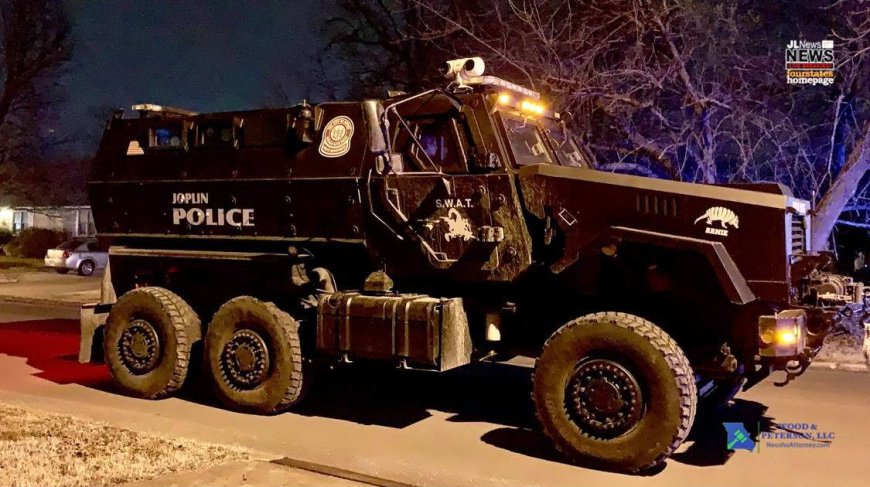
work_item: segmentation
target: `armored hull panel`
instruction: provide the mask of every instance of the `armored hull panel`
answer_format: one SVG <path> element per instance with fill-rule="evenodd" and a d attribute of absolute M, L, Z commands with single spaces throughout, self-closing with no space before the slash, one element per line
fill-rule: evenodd
<path fill-rule="evenodd" d="M 333 240 L 350 241 L 362 239 L 361 213 L 356 180 L 351 178 L 321 179 L 254 180 L 179 180 L 93 184 L 90 193 L 92 201 L 106 201 L 103 205 L 93 207 L 100 236 L 119 238 L 186 238 L 219 239 L 224 238 L 298 240 Z"/>
<path fill-rule="evenodd" d="M 113 121 L 105 133 L 88 189 L 99 237 L 130 246 L 154 246 L 154 239 L 160 239 L 162 247 L 175 247 L 182 241 L 200 240 L 221 241 L 334 241 L 362 243 L 364 238 L 359 183 L 368 146 L 367 125 L 360 103 L 331 103 L 308 108 L 307 118 L 300 108 L 179 117 L 160 117 Z"/>

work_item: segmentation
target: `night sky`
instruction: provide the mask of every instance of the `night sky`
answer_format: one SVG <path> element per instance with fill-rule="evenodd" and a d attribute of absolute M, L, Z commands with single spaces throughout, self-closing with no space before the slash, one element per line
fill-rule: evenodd
<path fill-rule="evenodd" d="M 129 107 L 135 103 L 149 102 L 205 111 L 227 110 L 262 107 L 269 100 L 271 88 L 279 83 L 293 100 L 311 93 L 310 77 L 305 70 L 313 69 L 323 43 L 323 25 L 333 4 L 330 0 L 250 1 L 212 0 L 208 1 L 130 0 L 99 1 L 95 0 L 69 0 L 68 5 L 74 36 L 73 59 L 63 80 L 67 99 L 61 108 L 60 131 L 85 140 L 68 148 L 75 153 L 93 151 L 93 139 L 99 133 L 97 112 L 109 106 Z"/>

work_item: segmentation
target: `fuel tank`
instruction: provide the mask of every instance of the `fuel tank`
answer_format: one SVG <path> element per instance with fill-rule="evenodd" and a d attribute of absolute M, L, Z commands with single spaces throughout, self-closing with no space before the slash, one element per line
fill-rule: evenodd
<path fill-rule="evenodd" d="M 414 294 L 365 295 L 355 292 L 338 292 L 320 297 L 318 304 L 317 339 L 317 350 L 327 356 L 340 357 L 346 360 L 364 359 L 375 360 L 391 360 L 401 366 L 442 371 L 466 364 L 470 361 L 472 347 L 467 318 L 460 298 L 443 299 Z"/>

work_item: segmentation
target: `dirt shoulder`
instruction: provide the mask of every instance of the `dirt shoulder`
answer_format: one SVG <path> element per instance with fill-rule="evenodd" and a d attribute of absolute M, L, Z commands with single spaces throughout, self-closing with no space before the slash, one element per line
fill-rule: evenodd
<path fill-rule="evenodd" d="M 37 271 L 39 272 L 51 270 L 46 268 L 44 262 L 39 259 L 23 258 L 0 255 L 0 270 L 5 270 L 10 269 L 14 271 L 20 271 L 32 272 Z"/>
<path fill-rule="evenodd" d="M 37 412 L 0 403 L 0 485 L 35 486 L 88 486 L 114 484 L 147 479 L 182 471 L 200 470 L 224 463 L 249 459 L 246 450 L 185 439 L 166 439 L 113 427 L 103 423 L 82 420 L 68 416 Z"/>

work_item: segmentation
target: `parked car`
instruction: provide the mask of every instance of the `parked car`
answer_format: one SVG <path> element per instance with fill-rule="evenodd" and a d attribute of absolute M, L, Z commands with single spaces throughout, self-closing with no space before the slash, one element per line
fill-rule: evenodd
<path fill-rule="evenodd" d="M 56 269 L 58 273 L 65 274 L 72 270 L 76 271 L 80 276 L 91 276 L 96 270 L 105 268 L 108 262 L 108 253 L 100 247 L 96 239 L 72 239 L 61 244 L 57 247 L 47 251 L 44 261 L 46 266 Z"/>

